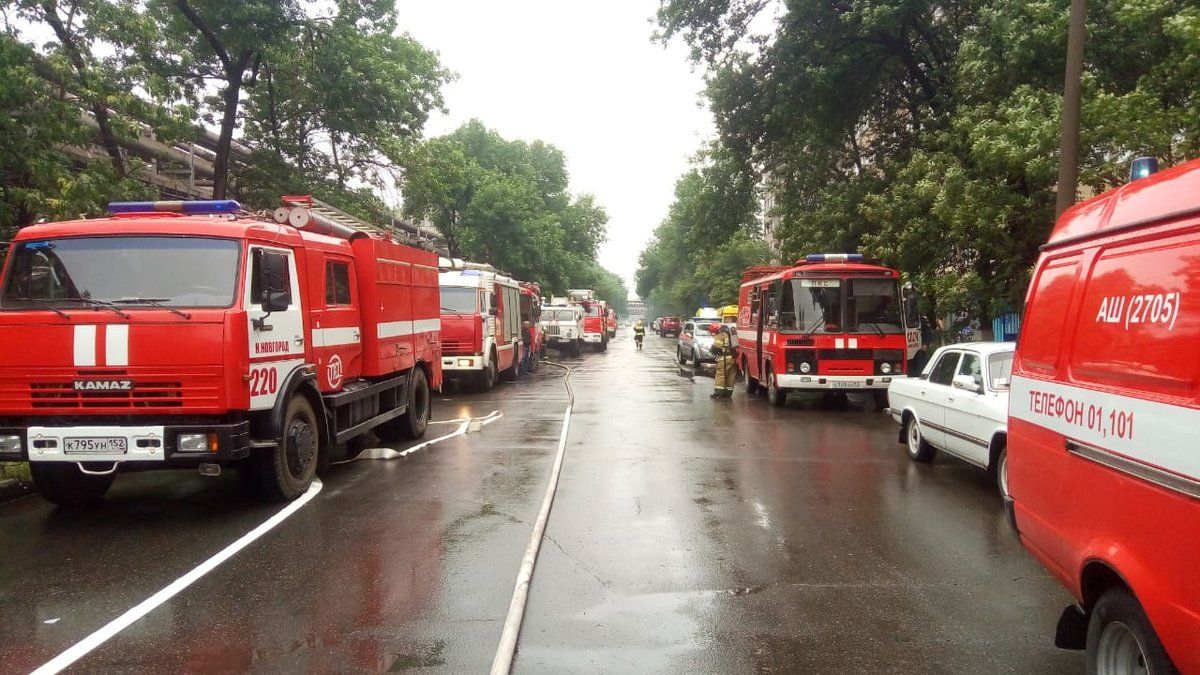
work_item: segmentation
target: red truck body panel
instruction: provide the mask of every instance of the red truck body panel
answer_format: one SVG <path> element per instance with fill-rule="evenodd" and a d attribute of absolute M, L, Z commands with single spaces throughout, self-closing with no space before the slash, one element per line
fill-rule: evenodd
<path fill-rule="evenodd" d="M 1014 361 L 1009 417 L 1008 459 L 1013 515 L 1023 545 L 1090 611 L 1108 579 L 1119 578 L 1140 603 L 1167 652 L 1181 672 L 1200 672 L 1200 536 L 1200 454 L 1196 442 L 1200 419 L 1200 207 L 1200 161 L 1194 161 L 1116 189 L 1067 210 L 1059 220 L 1039 260 L 1027 295 L 1026 312 Z"/>

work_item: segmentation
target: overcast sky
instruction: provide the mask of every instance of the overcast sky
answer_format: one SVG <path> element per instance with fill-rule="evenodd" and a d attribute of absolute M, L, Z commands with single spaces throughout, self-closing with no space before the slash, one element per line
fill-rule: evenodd
<path fill-rule="evenodd" d="M 672 201 L 674 180 L 687 169 L 688 159 L 713 132 L 710 114 L 699 106 L 702 77 L 691 69 L 685 49 L 678 44 L 666 48 L 650 41 L 658 0 L 611 0 L 604 2 L 573 0 L 396 0 L 402 29 L 439 54 L 443 64 L 459 75 L 444 91 L 449 115 L 436 115 L 425 128 L 428 137 L 447 133 L 475 116 L 507 138 L 542 139 L 559 147 L 567 157 L 572 192 L 593 192 L 609 214 L 608 240 L 601 249 L 600 264 L 623 276 L 632 292 L 637 257 Z"/>

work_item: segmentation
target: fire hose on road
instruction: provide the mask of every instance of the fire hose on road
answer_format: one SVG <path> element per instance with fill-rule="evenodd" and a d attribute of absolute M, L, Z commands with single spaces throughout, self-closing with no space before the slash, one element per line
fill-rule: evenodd
<path fill-rule="evenodd" d="M 562 466 L 574 398 L 569 379 L 573 371 L 572 367 L 546 360 L 547 364 L 564 370 L 563 383 L 568 395 L 568 404 L 564 414 L 562 427 L 547 489 L 517 575 L 514 591 L 491 669 L 491 675 L 507 675 L 511 670 L 526 605 L 533 572 L 552 506 Z"/>

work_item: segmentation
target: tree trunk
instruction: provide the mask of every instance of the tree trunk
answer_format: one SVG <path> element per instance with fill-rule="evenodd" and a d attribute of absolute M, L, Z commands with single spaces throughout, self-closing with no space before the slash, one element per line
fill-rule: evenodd
<path fill-rule="evenodd" d="M 243 75 L 252 55 L 250 51 L 243 53 L 235 63 L 226 72 L 226 88 L 222 95 L 224 111 L 214 157 L 213 199 L 227 199 L 229 190 L 230 156 L 233 132 L 236 126 Z"/>

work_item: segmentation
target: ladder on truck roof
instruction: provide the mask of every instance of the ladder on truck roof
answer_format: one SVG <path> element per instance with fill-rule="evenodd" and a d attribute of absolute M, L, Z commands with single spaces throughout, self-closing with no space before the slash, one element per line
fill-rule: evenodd
<path fill-rule="evenodd" d="M 392 217 L 389 226 L 378 226 L 347 213 L 310 195 L 283 195 L 280 200 L 285 207 L 302 207 L 342 227 L 361 232 L 391 238 L 397 237 L 420 244 L 432 244 L 441 238 L 439 233 L 398 220 Z M 431 251 L 433 246 L 427 246 Z"/>

